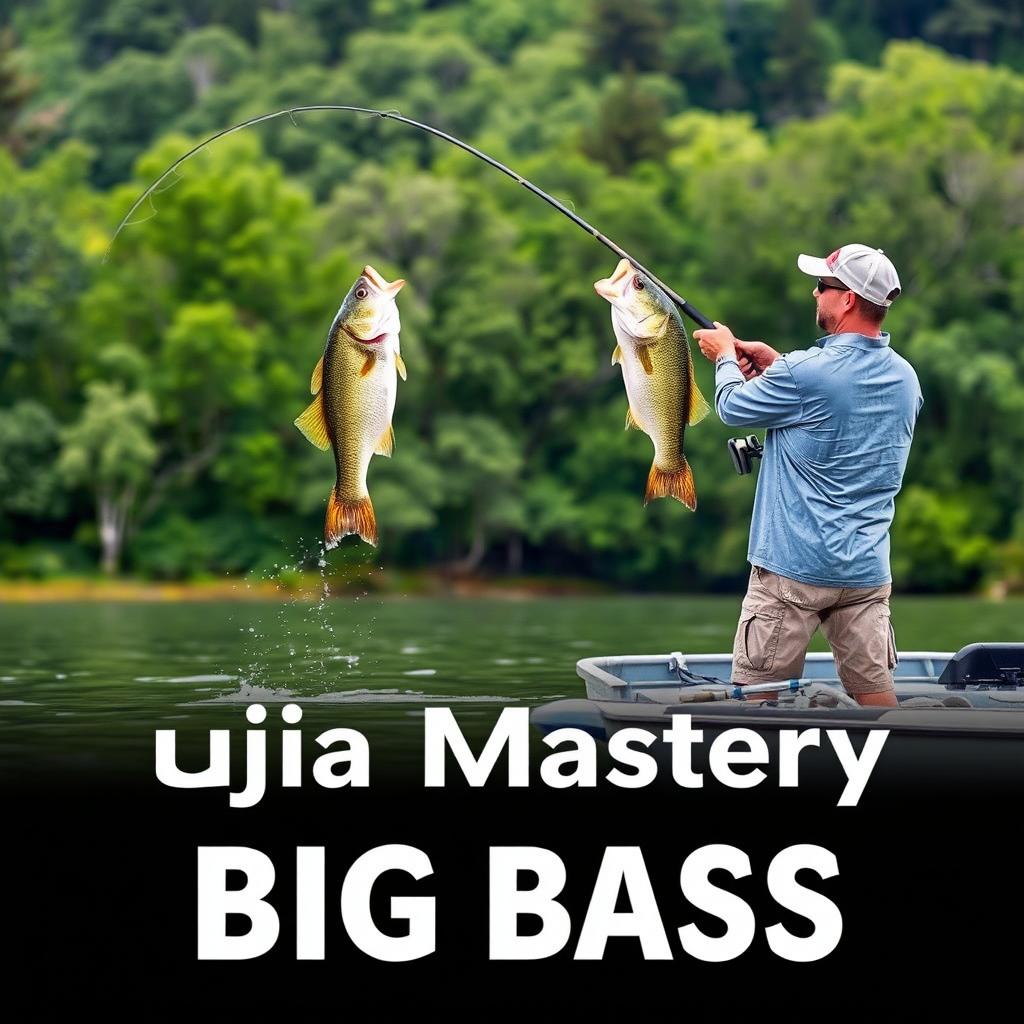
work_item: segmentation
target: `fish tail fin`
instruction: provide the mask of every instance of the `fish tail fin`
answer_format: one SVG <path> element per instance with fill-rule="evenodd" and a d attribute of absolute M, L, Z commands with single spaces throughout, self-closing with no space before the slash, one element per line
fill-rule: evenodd
<path fill-rule="evenodd" d="M 644 502 L 645 506 L 653 499 L 664 497 L 674 497 L 685 505 L 693 512 L 696 508 L 696 492 L 692 472 L 686 459 L 682 457 L 681 467 L 673 471 L 666 471 L 653 464 L 648 477 Z"/>
<path fill-rule="evenodd" d="M 326 550 L 330 550 L 337 546 L 342 537 L 357 533 L 362 540 L 374 546 L 378 543 L 377 526 L 373 507 L 369 495 L 353 500 L 345 500 L 339 497 L 335 487 L 329 496 L 326 515 L 324 541 Z"/>

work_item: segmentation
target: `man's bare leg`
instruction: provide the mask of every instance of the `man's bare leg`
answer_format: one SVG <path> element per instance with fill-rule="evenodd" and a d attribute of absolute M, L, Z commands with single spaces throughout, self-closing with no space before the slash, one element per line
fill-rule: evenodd
<path fill-rule="evenodd" d="M 855 694 L 855 698 L 860 705 L 865 706 L 887 706 L 898 707 L 899 703 L 893 689 L 879 692 Z"/>

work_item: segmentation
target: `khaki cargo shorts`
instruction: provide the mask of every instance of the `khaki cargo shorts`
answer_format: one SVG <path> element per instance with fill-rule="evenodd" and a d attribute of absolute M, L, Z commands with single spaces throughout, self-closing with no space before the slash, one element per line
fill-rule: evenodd
<path fill-rule="evenodd" d="M 831 648 L 842 684 L 850 695 L 884 692 L 893 688 L 892 671 L 897 662 L 895 639 L 890 620 L 889 600 L 891 584 L 870 588 L 832 588 L 802 583 L 753 565 L 734 642 L 732 681 L 740 685 L 800 678 L 808 644 L 819 624 Z"/>

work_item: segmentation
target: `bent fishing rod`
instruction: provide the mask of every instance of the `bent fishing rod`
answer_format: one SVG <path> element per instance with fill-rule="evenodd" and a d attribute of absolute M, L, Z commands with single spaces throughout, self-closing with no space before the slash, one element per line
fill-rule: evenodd
<path fill-rule="evenodd" d="M 659 286 L 686 316 L 703 328 L 714 328 L 713 322 L 663 282 L 626 251 L 556 199 L 505 165 L 465 142 L 432 126 L 403 116 L 395 111 L 334 104 L 318 104 L 292 107 L 252 118 L 216 133 L 195 146 L 171 164 L 145 191 L 135 202 L 116 229 L 107 250 L 108 255 L 117 237 L 139 207 L 159 188 L 160 184 L 182 164 L 206 146 L 221 138 L 251 126 L 286 115 L 292 117 L 297 113 L 327 110 L 345 111 L 376 116 L 401 122 L 433 135 L 470 153 L 514 180 L 564 215 Z"/>

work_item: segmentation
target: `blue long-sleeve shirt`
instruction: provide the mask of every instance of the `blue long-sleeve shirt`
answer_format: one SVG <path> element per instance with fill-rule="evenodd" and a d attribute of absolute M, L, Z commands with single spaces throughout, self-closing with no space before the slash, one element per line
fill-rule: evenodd
<path fill-rule="evenodd" d="M 716 411 L 726 425 L 741 427 L 767 427 L 762 462 L 757 482 L 748 551 L 750 563 L 801 582 L 834 587 L 874 587 L 890 582 L 889 531 L 910 448 L 915 422 L 923 401 L 918 379 L 910 364 L 890 348 L 887 332 L 875 339 L 853 332 L 819 338 L 815 348 L 780 356 L 765 373 L 746 382 L 735 360 L 726 357 L 716 364 Z"/>

